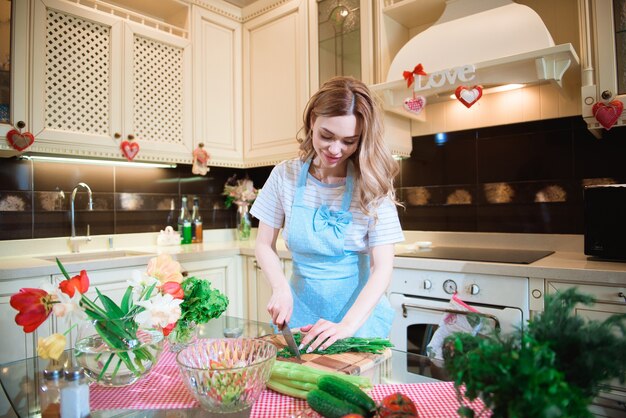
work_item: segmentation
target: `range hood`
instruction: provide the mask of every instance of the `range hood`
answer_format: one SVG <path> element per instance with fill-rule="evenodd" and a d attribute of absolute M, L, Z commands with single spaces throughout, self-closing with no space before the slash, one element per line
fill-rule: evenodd
<path fill-rule="evenodd" d="M 370 86 L 383 100 L 385 110 L 401 117 L 420 121 L 424 121 L 424 113 L 410 112 L 403 107 L 405 99 L 422 95 L 428 104 L 450 99 L 459 85 L 469 86 L 481 85 L 485 94 L 509 84 L 526 85 L 552 82 L 563 93 L 563 75 L 570 68 L 578 67 L 579 59 L 571 44 L 556 45 L 545 25 L 537 13 L 529 7 L 507 0 L 446 0 L 446 5 L 442 15 L 434 24 L 411 39 L 400 49 L 390 66 L 386 82 Z M 411 71 L 420 63 L 427 76 L 416 76 L 410 89 L 403 75 L 404 71 Z"/>

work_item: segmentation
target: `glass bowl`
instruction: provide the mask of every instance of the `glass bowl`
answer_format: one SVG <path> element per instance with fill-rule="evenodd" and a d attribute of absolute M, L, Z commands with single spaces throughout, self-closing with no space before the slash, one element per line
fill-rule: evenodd
<path fill-rule="evenodd" d="M 270 376 L 272 366 L 276 357 L 276 347 L 269 342 L 250 338 L 220 338 L 216 339 L 199 339 L 183 349 L 175 357 L 184 382 L 187 388 L 206 411 L 217 413 L 231 413 L 241 411 L 251 407 L 258 398 Z"/>

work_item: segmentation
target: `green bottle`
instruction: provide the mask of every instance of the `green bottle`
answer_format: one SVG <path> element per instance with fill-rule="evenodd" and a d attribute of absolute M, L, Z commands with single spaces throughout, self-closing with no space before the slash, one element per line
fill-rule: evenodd
<path fill-rule="evenodd" d="M 183 196 L 182 200 L 180 213 L 178 219 L 178 231 L 181 237 L 181 244 L 190 244 L 192 241 L 192 222 L 191 217 L 188 210 L 187 203 L 187 196 Z"/>

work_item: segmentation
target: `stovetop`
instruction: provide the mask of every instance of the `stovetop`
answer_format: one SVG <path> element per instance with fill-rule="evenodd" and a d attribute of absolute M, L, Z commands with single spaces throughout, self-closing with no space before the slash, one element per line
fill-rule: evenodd
<path fill-rule="evenodd" d="M 496 248 L 477 248 L 455 247 L 433 247 L 431 248 L 420 248 L 415 250 L 397 254 L 397 255 L 403 257 L 430 258 L 469 261 L 492 262 L 520 264 L 530 264 L 554 253 L 554 251 L 542 250 L 494 249 Z"/>

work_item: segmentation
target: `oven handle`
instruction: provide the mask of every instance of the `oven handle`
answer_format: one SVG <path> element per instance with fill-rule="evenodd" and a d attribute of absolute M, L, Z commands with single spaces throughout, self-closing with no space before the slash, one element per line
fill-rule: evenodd
<path fill-rule="evenodd" d="M 455 310 L 451 309 L 444 309 L 432 307 L 426 307 L 412 304 L 402 303 L 402 310 L 403 316 L 405 319 L 408 315 L 407 312 L 407 308 L 429 310 L 443 313 L 447 313 L 458 314 L 463 315 L 474 314 L 488 318 L 494 321 L 496 329 L 500 329 L 500 325 L 499 321 L 497 317 L 491 314 L 480 313 L 476 312 Z"/>

